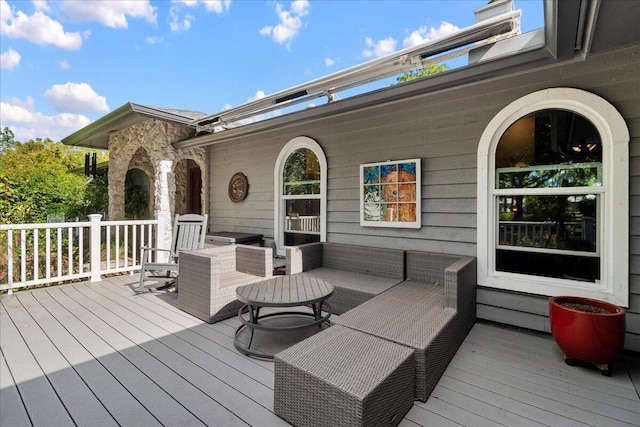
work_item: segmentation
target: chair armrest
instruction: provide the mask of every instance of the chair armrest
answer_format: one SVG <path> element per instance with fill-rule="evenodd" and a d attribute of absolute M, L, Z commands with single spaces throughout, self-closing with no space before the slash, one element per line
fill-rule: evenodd
<path fill-rule="evenodd" d="M 149 247 L 141 247 L 141 250 L 146 251 L 157 251 L 170 252 L 170 250 L 168 249 L 159 248 Z"/>
<path fill-rule="evenodd" d="M 224 246 L 217 246 L 201 249 L 197 249 L 181 252 L 181 258 L 185 253 L 196 254 L 199 256 L 214 259 L 212 262 L 216 264 L 216 272 L 219 274 L 236 271 L 236 251 L 234 245 L 226 245 Z"/>
<path fill-rule="evenodd" d="M 171 251 L 168 249 L 158 248 L 152 247 L 148 247 L 142 246 L 144 247 L 141 247 L 142 254 L 141 255 L 141 261 L 148 262 L 149 262 L 149 257 L 151 253 L 155 253 L 162 252 L 170 253 Z"/>
<path fill-rule="evenodd" d="M 229 264 L 229 257 L 222 253 L 217 253 L 203 249 L 197 250 L 182 251 L 178 265 L 179 271 L 179 277 L 181 277 L 185 284 L 180 286 L 190 286 L 196 284 L 200 285 L 206 288 L 219 289 L 221 285 L 220 278 L 223 273 L 222 269 Z"/>
<path fill-rule="evenodd" d="M 271 277 L 273 274 L 273 248 L 244 245 L 236 245 L 236 271 L 262 277 Z"/>
<path fill-rule="evenodd" d="M 323 245 L 320 241 L 315 243 L 312 243 L 295 246 L 286 247 L 286 268 L 287 274 L 295 274 L 321 267 L 323 264 Z"/>
<path fill-rule="evenodd" d="M 477 261 L 475 257 L 462 257 L 445 269 L 445 279 L 444 283 L 445 293 L 445 307 L 453 308 L 459 311 L 468 306 L 475 306 L 477 281 Z"/>

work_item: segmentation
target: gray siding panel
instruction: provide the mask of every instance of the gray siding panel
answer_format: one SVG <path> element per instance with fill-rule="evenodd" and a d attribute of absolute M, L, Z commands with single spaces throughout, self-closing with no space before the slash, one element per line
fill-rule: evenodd
<path fill-rule="evenodd" d="M 294 137 L 303 135 L 314 139 L 323 147 L 328 164 L 327 240 L 331 242 L 476 255 L 476 157 L 479 138 L 490 120 L 505 106 L 524 95 L 550 87 L 574 87 L 592 92 L 611 102 L 623 115 L 631 132 L 630 155 L 630 277 L 631 306 L 629 310 L 627 348 L 640 351 L 640 219 L 640 84 L 640 43 L 596 55 L 585 61 L 580 60 L 494 79 L 482 81 L 337 115 L 247 135 L 227 143 L 222 142 L 209 147 L 209 209 L 212 230 L 251 231 L 273 238 L 273 169 L 280 150 Z M 422 158 L 422 228 L 418 230 L 386 229 L 359 227 L 359 164 L 405 158 Z M 544 297 L 481 289 L 478 293 L 478 317 L 543 331 L 548 330 L 547 311 Z M 249 178 L 249 195 L 245 201 L 234 205 L 227 197 L 228 180 L 240 170 Z"/>

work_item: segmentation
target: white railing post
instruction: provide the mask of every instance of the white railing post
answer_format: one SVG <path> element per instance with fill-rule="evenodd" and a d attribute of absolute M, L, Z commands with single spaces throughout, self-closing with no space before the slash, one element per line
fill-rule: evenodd
<path fill-rule="evenodd" d="M 101 280 L 101 258 L 100 254 L 101 252 L 100 248 L 101 244 L 101 222 L 102 214 L 89 214 L 90 224 L 90 268 L 91 270 L 90 281 L 93 282 Z"/>
<path fill-rule="evenodd" d="M 8 288 L 8 294 L 12 294 L 13 278 L 13 230 L 9 229 L 7 232 L 8 246 L 7 244 L 8 249 L 7 256 L 8 260 L 7 262 L 8 270 L 7 274 L 9 290 Z"/>

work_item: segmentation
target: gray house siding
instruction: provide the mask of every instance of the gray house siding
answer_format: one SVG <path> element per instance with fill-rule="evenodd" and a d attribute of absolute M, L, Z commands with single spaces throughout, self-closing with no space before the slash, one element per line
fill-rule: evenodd
<path fill-rule="evenodd" d="M 617 108 L 625 119 L 631 135 L 630 150 L 630 305 L 627 318 L 627 347 L 640 352 L 640 44 L 592 56 L 586 61 L 578 61 L 470 84 L 369 107 L 333 116 L 248 135 L 230 142 L 222 142 L 209 146 L 209 201 L 210 229 L 258 232 L 273 238 L 274 166 L 281 148 L 295 136 L 307 136 L 317 141 L 324 150 L 328 164 L 327 241 L 333 242 L 476 255 L 476 217 L 477 147 L 480 136 L 491 119 L 503 108 L 514 100 L 538 90 L 553 87 L 572 87 L 587 90 L 604 98 Z M 365 163 L 408 158 L 422 158 L 422 229 L 371 228 L 359 226 L 358 165 Z M 546 297 L 481 288 L 478 292 L 478 317 L 533 329 L 549 331 Z M 232 174 L 243 171 L 249 179 L 249 194 L 245 201 L 234 205 L 227 196 L 227 186 Z M 424 83 L 414 82 L 416 89 Z"/>

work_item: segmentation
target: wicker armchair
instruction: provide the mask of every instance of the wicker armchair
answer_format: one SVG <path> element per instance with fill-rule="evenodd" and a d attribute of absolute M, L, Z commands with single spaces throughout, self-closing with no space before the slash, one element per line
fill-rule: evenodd
<path fill-rule="evenodd" d="M 241 245 L 229 245 L 182 252 L 179 265 L 180 277 L 180 291 L 178 295 L 178 308 L 210 324 L 236 315 L 242 305 L 236 298 L 236 287 L 260 281 L 273 275 L 273 257 L 271 248 Z"/>

